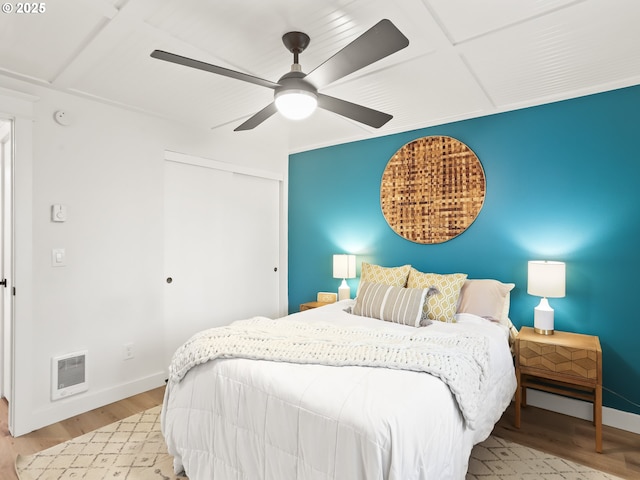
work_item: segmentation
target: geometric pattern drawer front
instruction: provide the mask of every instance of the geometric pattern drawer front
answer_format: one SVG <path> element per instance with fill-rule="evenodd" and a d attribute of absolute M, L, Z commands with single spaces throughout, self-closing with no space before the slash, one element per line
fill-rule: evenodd
<path fill-rule="evenodd" d="M 597 351 L 578 348 L 574 348 L 555 345 L 548 345 L 522 340 L 520 342 L 520 354 L 519 359 L 520 365 L 556 373 L 592 380 L 597 380 Z"/>

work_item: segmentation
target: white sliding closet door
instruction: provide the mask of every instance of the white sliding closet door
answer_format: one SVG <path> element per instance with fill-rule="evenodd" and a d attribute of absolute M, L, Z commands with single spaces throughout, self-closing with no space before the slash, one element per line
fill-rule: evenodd
<path fill-rule="evenodd" d="M 176 348 L 196 332 L 208 328 L 227 324 L 234 320 L 248 318 L 259 315 L 273 317 L 279 313 L 279 236 L 280 182 L 276 179 L 235 172 L 209 166 L 204 161 L 197 165 L 167 160 L 165 166 L 165 322 L 167 364 Z"/>

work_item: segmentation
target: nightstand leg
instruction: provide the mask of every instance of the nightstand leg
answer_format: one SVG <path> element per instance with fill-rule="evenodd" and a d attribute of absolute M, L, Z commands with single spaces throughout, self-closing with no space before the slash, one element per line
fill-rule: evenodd
<path fill-rule="evenodd" d="M 595 389 L 594 410 L 594 421 L 596 433 L 596 452 L 602 453 L 602 389 L 601 385 L 597 385 Z"/>
<path fill-rule="evenodd" d="M 517 373 L 517 386 L 515 398 L 515 419 L 514 423 L 516 428 L 520 428 L 521 422 L 521 410 L 522 394 L 521 379 L 519 373 Z"/>

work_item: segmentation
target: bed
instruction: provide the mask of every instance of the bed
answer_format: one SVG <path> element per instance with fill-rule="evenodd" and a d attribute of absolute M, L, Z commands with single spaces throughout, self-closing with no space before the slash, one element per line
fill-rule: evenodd
<path fill-rule="evenodd" d="M 509 345 L 510 325 L 508 318 L 509 292 L 513 286 L 492 280 L 459 280 L 451 317 L 439 322 L 442 305 L 429 300 L 442 300 L 447 284 L 435 289 L 433 279 L 425 279 L 429 286 L 390 281 L 364 281 L 364 266 L 357 300 L 346 300 L 273 320 L 257 317 L 198 333 L 177 351 L 172 362 L 160 423 L 177 474 L 184 470 L 191 480 L 228 479 L 266 480 L 309 479 L 381 480 L 464 479 L 472 446 L 486 439 L 511 400 L 517 384 Z M 375 302 L 384 296 L 384 309 Z"/>

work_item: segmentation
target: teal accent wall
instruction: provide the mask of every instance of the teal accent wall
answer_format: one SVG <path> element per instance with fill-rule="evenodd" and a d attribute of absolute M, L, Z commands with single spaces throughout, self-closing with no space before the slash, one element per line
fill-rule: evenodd
<path fill-rule="evenodd" d="M 581 98 L 290 155 L 289 172 L 289 310 L 297 311 L 300 303 L 315 300 L 318 291 L 337 291 L 340 281 L 332 278 L 332 255 L 339 252 L 357 254 L 358 276 L 362 260 L 389 267 L 410 263 L 421 271 L 441 273 L 464 272 L 471 278 L 492 278 L 517 284 L 512 295 L 511 318 L 516 326 L 533 325 L 533 310 L 540 299 L 526 294 L 527 261 L 535 259 L 559 260 L 567 263 L 566 298 L 548 299 L 555 311 L 555 329 L 598 335 L 603 349 L 604 405 L 640 415 L 640 409 L 618 396 L 640 403 L 640 316 L 636 278 L 640 273 L 640 85 Z M 399 236 L 387 225 L 380 208 L 380 180 L 387 162 L 400 147 L 413 140 L 428 135 L 447 135 L 462 141 L 472 149 L 483 164 L 487 185 L 485 203 L 477 219 L 463 234 L 447 242 L 434 245 L 415 244 Z M 349 281 L 354 297 L 358 278 Z"/>

